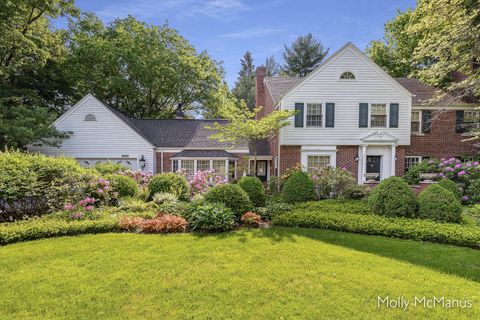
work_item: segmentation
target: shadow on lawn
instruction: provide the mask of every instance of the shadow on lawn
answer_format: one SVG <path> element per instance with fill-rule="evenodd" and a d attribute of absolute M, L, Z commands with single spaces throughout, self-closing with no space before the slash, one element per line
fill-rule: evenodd
<path fill-rule="evenodd" d="M 403 261 L 446 273 L 455 275 L 479 282 L 480 282 L 480 250 L 449 245 L 436 244 L 424 242 L 350 233 L 327 230 L 304 228 L 292 228 L 274 227 L 269 229 L 255 229 L 250 232 L 241 231 L 237 232 L 217 234 L 197 234 L 198 237 L 207 237 L 228 238 L 235 237 L 242 242 L 247 242 L 249 237 L 258 237 L 267 238 L 275 242 L 287 241 L 291 241 L 295 242 L 297 237 L 305 237 L 326 243 L 380 256 Z"/>

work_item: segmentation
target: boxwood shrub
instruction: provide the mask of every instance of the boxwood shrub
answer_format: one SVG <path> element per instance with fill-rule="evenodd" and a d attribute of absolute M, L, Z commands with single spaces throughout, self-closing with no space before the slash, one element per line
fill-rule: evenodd
<path fill-rule="evenodd" d="M 391 177 L 384 180 L 376 187 L 372 191 L 368 200 L 369 203 L 374 213 L 390 217 L 404 217 L 411 218 L 416 216 L 417 208 L 417 204 L 416 197 L 414 193 L 405 181 L 398 177 Z"/>
<path fill-rule="evenodd" d="M 212 203 L 223 203 L 226 207 L 231 209 L 238 219 L 242 214 L 252 209 L 253 208 L 252 203 L 249 198 L 246 192 L 241 188 L 237 185 L 231 184 L 223 184 L 210 189 L 204 197 L 205 201 Z"/>
<path fill-rule="evenodd" d="M 305 172 L 301 171 L 296 171 L 291 175 L 285 183 L 283 187 L 283 200 L 288 203 L 296 203 L 310 201 L 316 198 L 315 194 L 315 190 L 313 182 L 310 178 Z"/>
<path fill-rule="evenodd" d="M 265 188 L 263 184 L 258 177 L 248 176 L 244 176 L 239 180 L 237 184 L 247 193 L 252 203 L 256 207 L 261 207 L 265 206 L 266 196 Z"/>
<path fill-rule="evenodd" d="M 174 173 L 162 173 L 154 176 L 150 181 L 148 185 L 149 193 L 150 200 L 154 194 L 163 192 L 177 194 L 180 200 L 188 200 L 190 193 L 190 188 L 184 176 L 178 175 Z"/>
<path fill-rule="evenodd" d="M 421 218 L 434 220 L 438 221 L 459 223 L 461 220 L 461 214 L 462 210 L 461 205 L 457 197 L 451 192 L 437 184 L 432 184 L 422 191 L 418 197 L 419 209 L 419 217 Z"/>
<path fill-rule="evenodd" d="M 135 180 L 128 176 L 121 175 L 115 174 L 106 176 L 106 179 L 110 182 L 110 186 L 114 192 L 118 192 L 119 197 L 133 197 L 139 193 L 139 187 Z"/>
<path fill-rule="evenodd" d="M 438 185 L 449 191 L 458 199 L 462 198 L 462 194 L 457 184 L 453 181 L 449 179 L 443 178 L 445 179 L 441 179 L 438 183 Z"/>
<path fill-rule="evenodd" d="M 400 218 L 391 218 L 374 215 L 364 215 L 344 213 L 340 214 L 329 212 L 314 211 L 301 209 L 282 214 L 273 218 L 272 222 L 274 225 L 292 227 L 309 227 L 365 234 L 433 242 L 442 243 L 475 248 L 480 250 L 480 228 L 474 226 L 445 223 L 440 223 L 428 220 Z"/>

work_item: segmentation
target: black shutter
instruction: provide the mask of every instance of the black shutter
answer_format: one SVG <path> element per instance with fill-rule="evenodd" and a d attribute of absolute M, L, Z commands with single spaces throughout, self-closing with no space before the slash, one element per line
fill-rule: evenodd
<path fill-rule="evenodd" d="M 359 106 L 359 126 L 360 128 L 364 128 L 368 127 L 368 103 L 360 103 Z"/>
<path fill-rule="evenodd" d="M 334 127 L 335 109 L 335 104 L 333 103 L 326 103 L 326 118 L 325 127 Z"/>
<path fill-rule="evenodd" d="M 463 133 L 466 131 L 464 125 L 463 126 L 464 120 L 464 111 L 462 110 L 460 111 L 456 111 L 455 130 L 456 133 Z"/>
<path fill-rule="evenodd" d="M 304 127 L 303 121 L 304 117 L 304 104 L 302 103 L 295 103 L 295 112 L 296 110 L 295 119 L 295 127 Z"/>
<path fill-rule="evenodd" d="M 432 121 L 432 111 L 430 110 L 422 110 L 422 133 L 430 133 L 431 131 Z"/>
<path fill-rule="evenodd" d="M 399 124 L 398 120 L 399 112 L 399 104 L 397 103 L 390 103 L 390 114 L 389 127 L 392 128 L 398 128 Z"/>

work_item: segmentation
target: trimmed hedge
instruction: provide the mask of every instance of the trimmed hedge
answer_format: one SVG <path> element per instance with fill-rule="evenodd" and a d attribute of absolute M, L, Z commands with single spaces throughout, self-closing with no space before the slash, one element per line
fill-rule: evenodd
<path fill-rule="evenodd" d="M 315 200 L 316 196 L 315 192 L 314 183 L 306 173 L 302 171 L 296 171 L 291 175 L 285 183 L 283 187 L 283 200 L 288 203 L 295 203 L 304 202 L 308 201 Z"/>
<path fill-rule="evenodd" d="M 390 217 L 402 217 L 411 218 L 416 216 L 417 206 L 416 196 L 407 183 L 400 178 L 394 176 L 384 180 L 376 187 L 372 191 L 368 200 L 374 213 Z"/>
<path fill-rule="evenodd" d="M 445 179 L 441 179 L 438 183 L 438 185 L 445 189 L 449 191 L 458 199 L 462 198 L 462 194 L 459 188 L 455 182 L 449 179 L 443 178 Z"/>
<path fill-rule="evenodd" d="M 190 188 L 186 180 L 183 176 L 172 173 L 161 173 L 163 174 L 158 174 L 153 177 L 148 184 L 149 196 L 150 200 L 156 193 L 173 193 L 177 195 L 180 200 L 188 200 L 190 195 Z"/>
<path fill-rule="evenodd" d="M 419 211 L 419 217 L 425 219 L 429 219 L 438 221 L 458 223 L 461 221 L 461 215 L 462 209 L 458 198 L 453 193 L 439 185 L 433 184 L 422 191 L 418 197 Z"/>
<path fill-rule="evenodd" d="M 265 206 L 266 196 L 265 189 L 263 184 L 258 177 L 248 176 L 244 176 L 239 180 L 237 184 L 247 193 L 250 199 L 255 207 L 261 207 Z"/>
<path fill-rule="evenodd" d="M 389 218 L 375 215 L 341 214 L 315 211 L 295 210 L 295 211 L 282 214 L 273 218 L 272 222 L 274 225 L 292 227 L 306 227 L 326 229 L 364 234 L 415 240 L 449 244 L 480 249 L 480 228 L 473 226 L 464 226 L 456 224 L 438 223 L 432 221 L 402 218 Z"/>
<path fill-rule="evenodd" d="M 90 220 L 74 221 L 70 221 L 50 219 L 33 219 L 14 223 L 0 224 L 0 245 L 4 245 L 17 242 L 40 239 L 44 238 L 89 234 L 104 233 L 120 231 L 117 220 L 113 219 Z"/>
<path fill-rule="evenodd" d="M 207 193 L 204 198 L 206 202 L 213 203 L 223 203 L 226 207 L 231 209 L 238 219 L 246 212 L 253 208 L 252 204 L 246 192 L 241 188 L 237 185 L 229 184 L 223 184 L 210 189 Z"/>
<path fill-rule="evenodd" d="M 139 187 L 134 179 L 128 176 L 120 175 L 117 174 L 107 175 L 106 179 L 110 181 L 110 185 L 113 191 L 118 193 L 120 197 L 133 197 L 140 192 Z"/>

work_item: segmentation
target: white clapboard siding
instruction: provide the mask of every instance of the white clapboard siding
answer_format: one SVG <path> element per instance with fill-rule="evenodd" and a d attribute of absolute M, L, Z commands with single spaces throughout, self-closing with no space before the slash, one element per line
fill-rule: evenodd
<path fill-rule="evenodd" d="M 282 129 L 280 137 L 282 145 L 358 145 L 362 143 L 360 139 L 376 131 L 384 131 L 398 138 L 398 145 L 410 145 L 411 96 L 408 92 L 396 84 L 395 80 L 387 77 L 373 62 L 368 60 L 357 48 L 349 44 L 333 56 L 322 66 L 284 96 L 281 102 L 281 109 L 294 109 L 295 102 L 304 102 L 306 115 L 306 103 L 323 103 L 330 102 L 335 103 L 335 128 L 295 128 L 292 120 L 292 124 Z M 359 128 L 359 105 L 361 103 L 387 103 L 387 115 L 389 111 L 389 103 L 399 103 L 399 128 Z M 346 71 L 351 71 L 356 75 L 356 80 L 339 80 L 340 75 Z M 325 108 L 322 114 L 325 118 Z"/>
<path fill-rule="evenodd" d="M 33 152 L 40 152 L 49 155 L 58 156 L 62 155 L 79 159 L 117 159 L 128 158 L 138 160 L 143 155 L 146 161 L 146 166 L 145 171 L 154 171 L 154 153 L 153 146 L 147 141 L 122 121 L 92 95 L 87 95 L 69 111 L 57 120 L 54 124 L 59 131 L 70 131 L 74 133 L 69 138 L 63 141 L 60 148 L 46 146 L 36 147 L 32 146 L 27 149 Z M 84 121 L 86 114 L 91 114 L 95 116 L 96 121 Z"/>

